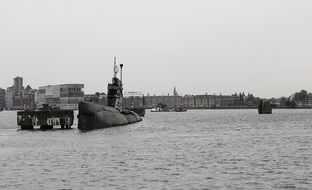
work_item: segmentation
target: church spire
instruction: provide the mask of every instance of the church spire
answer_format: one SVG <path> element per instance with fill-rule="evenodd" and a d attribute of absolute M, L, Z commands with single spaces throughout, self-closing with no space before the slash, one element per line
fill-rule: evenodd
<path fill-rule="evenodd" d="M 178 96 L 178 94 L 176 90 L 176 87 L 174 85 L 174 89 L 173 94 L 174 96 Z"/>

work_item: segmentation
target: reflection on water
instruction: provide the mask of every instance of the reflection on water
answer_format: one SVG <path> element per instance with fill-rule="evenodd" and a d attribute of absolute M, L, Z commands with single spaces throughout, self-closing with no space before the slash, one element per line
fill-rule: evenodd
<path fill-rule="evenodd" d="M 25 131 L 17 130 L 16 123 L 16 112 L 0 112 L 0 189 L 94 189 L 180 189 L 288 189 L 312 189 L 312 110 L 274 110 L 273 115 L 258 115 L 256 110 L 191 110 L 184 113 L 155 113 L 147 112 L 143 122 L 131 125 L 85 132 L 78 131 L 76 122 L 73 130 L 33 131 Z"/>

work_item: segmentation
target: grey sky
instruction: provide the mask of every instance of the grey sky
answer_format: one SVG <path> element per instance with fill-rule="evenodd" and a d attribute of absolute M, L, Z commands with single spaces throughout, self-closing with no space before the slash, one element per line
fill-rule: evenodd
<path fill-rule="evenodd" d="M 125 91 L 140 91 L 152 94 L 172 93 L 174 85 L 179 92 L 185 94 L 221 93 L 228 94 L 241 91 L 250 92 L 262 97 L 268 97 L 286 95 L 301 89 L 312 91 L 312 1 L 308 0 L 185 0 L 115 0 L 108 1 L 99 0 L 0 0 L 0 87 L 4 88 L 11 85 L 15 76 L 24 76 L 24 83 L 36 88 L 43 85 L 65 83 L 85 83 L 85 93 L 92 93 L 96 91 L 106 91 L 106 87 L 112 76 L 113 57 L 117 56 L 119 63 L 125 63 L 124 73 Z"/>

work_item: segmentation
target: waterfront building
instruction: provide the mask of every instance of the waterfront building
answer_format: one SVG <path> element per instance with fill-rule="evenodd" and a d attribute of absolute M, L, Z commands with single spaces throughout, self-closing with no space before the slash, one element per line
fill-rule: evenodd
<path fill-rule="evenodd" d="M 155 96 L 157 95 L 151 96 L 147 95 L 144 99 L 145 103 L 145 107 L 154 107 L 158 105 L 159 103 L 164 104 L 165 104 L 170 107 L 182 106 L 188 108 L 219 108 L 238 107 L 240 103 L 240 99 L 238 95 L 237 94 L 229 95 L 218 95 L 212 94 L 214 95 L 208 95 L 207 93 L 203 95 L 191 95 L 179 96 L 176 92 L 176 90 L 174 90 L 174 95 L 170 97 L 169 93 L 167 96 Z"/>
<path fill-rule="evenodd" d="M 240 101 L 239 98 L 240 97 L 236 94 L 232 94 L 234 95 L 220 95 L 220 105 L 221 107 L 225 107 L 238 106 Z M 246 105 L 250 106 L 254 106 L 253 105 L 252 103 L 250 103 Z"/>
<path fill-rule="evenodd" d="M 148 95 L 144 98 L 145 102 L 145 106 L 148 107 L 154 107 L 158 105 L 159 103 L 167 105 L 168 107 L 172 107 L 183 106 L 187 108 L 209 108 L 226 107 L 237 106 L 239 103 L 239 97 L 237 94 L 231 95 L 208 95 L 207 93 L 203 95 L 186 95 L 182 97 L 182 96 L 178 95 L 178 94 L 175 87 L 174 89 L 172 97 L 168 94 L 167 96 L 155 96 L 157 95 L 151 96 Z"/>
<path fill-rule="evenodd" d="M 60 85 L 51 85 L 39 87 L 38 92 L 38 96 L 37 107 L 40 108 L 44 105 L 42 104 L 47 104 L 51 106 L 52 107 L 62 109 L 78 109 L 78 104 L 79 102 L 84 100 L 84 94 L 83 87 L 84 89 L 84 84 L 62 84 Z"/>
<path fill-rule="evenodd" d="M 196 95 L 194 98 L 195 103 L 194 106 L 197 107 L 219 107 L 220 105 L 220 101 L 221 101 L 220 97 L 219 97 L 215 95 L 209 95 L 205 94 L 207 95 Z"/>
<path fill-rule="evenodd" d="M 305 100 L 304 98 L 304 101 L 302 103 L 302 107 L 309 108 L 311 108 L 312 106 L 312 96 L 310 95 L 309 94 Z"/>
<path fill-rule="evenodd" d="M 144 95 L 140 92 L 125 92 L 123 97 L 122 102 L 123 107 L 142 107 L 144 106 L 144 102 L 145 100 Z"/>
<path fill-rule="evenodd" d="M 144 98 L 145 107 L 151 108 L 154 107 L 158 106 L 158 104 L 164 104 L 168 106 L 168 107 L 172 107 L 183 106 L 183 100 L 182 96 L 178 95 L 176 88 L 174 88 L 173 95 L 169 95 L 157 96 L 156 95 L 150 96 L 149 94 L 145 97 Z"/>
<path fill-rule="evenodd" d="M 203 95 L 185 95 L 183 98 L 183 105 L 188 108 L 214 108 L 221 107 L 219 108 L 226 107 L 237 106 L 239 103 L 239 97 L 236 95 L 210 95 L 207 94 Z"/>
<path fill-rule="evenodd" d="M 185 95 L 183 98 L 183 105 L 188 108 L 192 108 L 195 107 L 195 97 L 192 95 Z"/>
<path fill-rule="evenodd" d="M 6 106 L 5 102 L 6 98 L 5 93 L 6 95 L 5 90 L 5 89 L 0 88 L 0 110 L 3 110 Z"/>
<path fill-rule="evenodd" d="M 204 94 L 206 95 L 185 95 L 183 98 L 184 105 L 188 108 L 209 108 L 220 107 L 221 101 L 221 97 L 219 96 L 214 95 L 210 95 Z"/>

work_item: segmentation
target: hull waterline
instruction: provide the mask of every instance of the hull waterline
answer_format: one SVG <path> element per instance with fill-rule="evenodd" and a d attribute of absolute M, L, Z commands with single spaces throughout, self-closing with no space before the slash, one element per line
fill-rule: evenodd
<path fill-rule="evenodd" d="M 88 102 L 80 102 L 79 105 L 78 125 L 78 129 L 83 130 L 89 130 L 105 128 L 124 125 L 130 124 L 142 121 L 142 119 L 139 115 L 132 111 L 124 110 L 120 110 L 112 107 L 106 106 L 102 106 L 94 103 Z"/>

